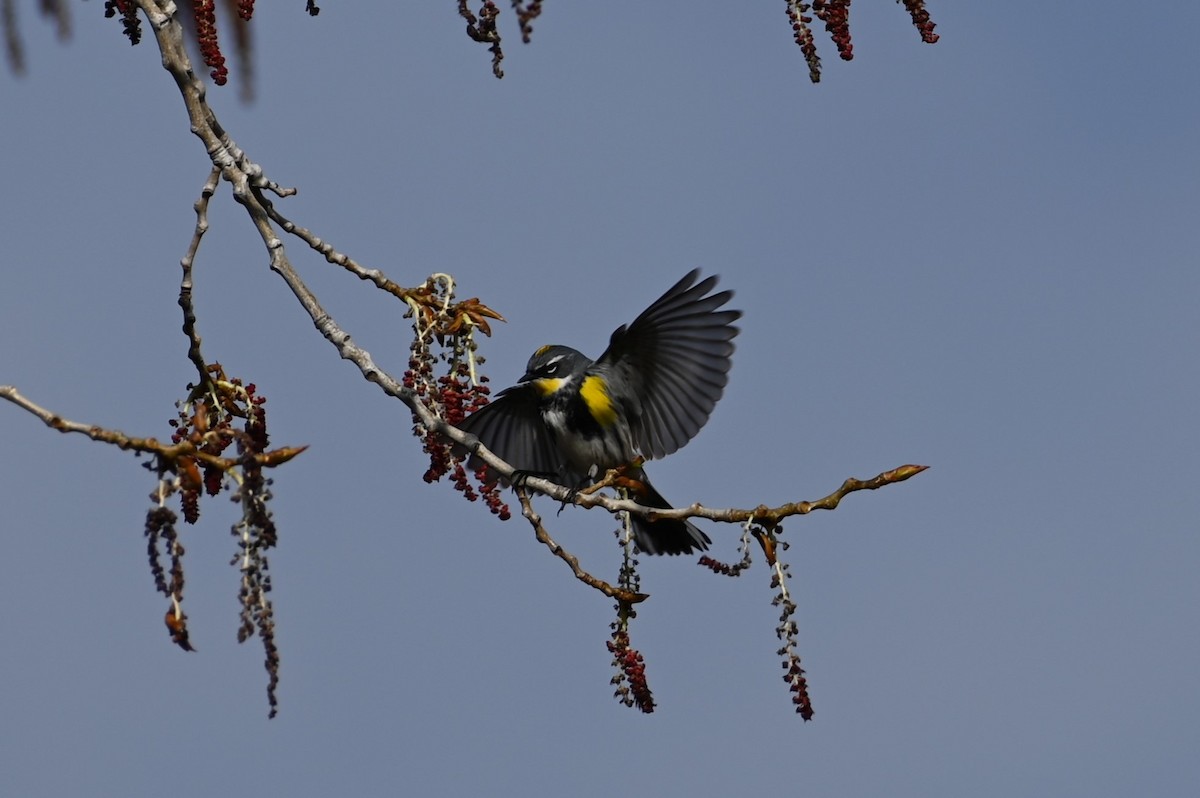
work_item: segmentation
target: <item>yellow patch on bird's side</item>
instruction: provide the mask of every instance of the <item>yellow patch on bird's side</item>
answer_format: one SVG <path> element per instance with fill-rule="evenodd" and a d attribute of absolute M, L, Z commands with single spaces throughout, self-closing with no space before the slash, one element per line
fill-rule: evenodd
<path fill-rule="evenodd" d="M 580 394 L 593 418 L 604 427 L 611 426 L 616 420 L 617 414 L 607 389 L 607 384 L 603 377 L 594 375 L 584 378 L 580 388 Z"/>
<path fill-rule="evenodd" d="M 534 381 L 534 384 L 543 396 L 550 396 L 559 390 L 564 381 L 560 379 L 541 378 Z"/>

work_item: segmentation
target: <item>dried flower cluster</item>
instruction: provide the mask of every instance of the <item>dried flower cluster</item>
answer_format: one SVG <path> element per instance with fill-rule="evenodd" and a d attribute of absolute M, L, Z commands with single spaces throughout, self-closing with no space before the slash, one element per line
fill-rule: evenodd
<path fill-rule="evenodd" d="M 214 0 L 194 0 L 193 9 L 196 37 L 204 64 L 212 69 L 210 76 L 216 85 L 221 86 L 226 84 L 228 77 L 228 69 L 218 40 L 215 5 Z"/>
<path fill-rule="evenodd" d="M 164 619 L 172 641 L 185 651 L 194 651 L 187 632 L 186 617 L 181 608 L 185 578 L 183 568 L 184 547 L 179 541 L 175 526 L 178 516 L 166 506 L 161 504 L 148 510 L 145 528 L 149 561 L 156 589 L 171 600 Z M 162 563 L 163 552 L 170 558 L 169 575 Z M 165 551 L 160 553 L 160 545 Z"/>
<path fill-rule="evenodd" d="M 504 74 L 501 63 L 505 57 L 501 45 L 501 36 L 495 22 L 500 12 L 493 0 L 482 0 L 478 16 L 469 9 L 468 0 L 458 0 L 458 14 L 467 22 L 466 33 L 473 41 L 490 45 L 489 50 L 492 54 L 492 71 L 495 78 L 503 78 Z"/>
<path fill-rule="evenodd" d="M 700 557 L 697 564 L 712 571 L 717 574 L 732 577 L 738 577 L 752 564 L 750 524 L 745 524 L 743 528 L 743 533 L 739 545 L 739 552 L 743 555 L 738 563 L 729 564 L 718 560 L 706 554 Z"/>
<path fill-rule="evenodd" d="M 404 292 L 414 330 L 408 366 L 401 383 L 415 393 L 417 398 L 437 416 L 452 425 L 459 424 L 467 415 L 488 404 L 490 391 L 486 376 L 477 372 L 484 359 L 476 354 L 475 330 L 490 336 L 490 319 L 502 320 L 501 316 L 474 298 L 454 304 L 453 282 L 447 274 L 432 275 L 421 287 Z M 486 468 L 481 467 L 473 474 L 479 490 L 471 484 L 465 462 L 455 457 L 452 443 L 414 417 L 413 434 L 422 440 L 423 449 L 431 462 L 422 479 L 434 483 L 449 473 L 455 489 L 471 502 L 482 498 L 492 512 L 505 521 L 512 516 L 510 510 L 501 497 L 499 486 L 486 478 Z"/>
<path fill-rule="evenodd" d="M 820 69 L 821 65 L 814 38 L 809 25 L 812 21 L 812 17 L 805 14 L 810 8 L 809 4 L 796 0 L 787 0 L 787 15 L 792 28 L 794 41 L 801 50 L 809 69 L 810 82 L 819 83 L 821 75 Z"/>
<path fill-rule="evenodd" d="M 924 0 L 897 0 L 903 4 L 910 14 L 913 24 L 917 28 L 923 42 L 933 44 L 939 40 L 939 36 L 934 31 L 935 25 L 926 9 Z"/>
<path fill-rule="evenodd" d="M 239 643 L 257 634 L 264 644 L 269 682 L 267 691 L 271 717 L 277 712 L 276 690 L 280 661 L 275 634 L 267 552 L 277 544 L 278 536 L 268 505 L 270 480 L 264 477 L 264 469 L 287 462 L 304 448 L 286 448 L 270 451 L 264 397 L 259 395 L 255 385 L 227 378 L 218 363 L 207 367 L 209 379 L 200 386 L 189 385 L 189 400 L 179 405 L 178 417 L 172 420 L 172 447 L 155 449 L 155 459 L 147 465 L 157 472 L 158 484 L 151 496 L 154 505 L 148 513 L 145 527 L 151 570 L 157 589 L 171 600 L 165 619 L 172 640 L 184 650 L 194 650 L 189 639 L 185 614 L 182 609 L 184 579 L 183 560 L 184 550 L 175 526 L 178 516 L 165 505 L 169 497 L 178 492 L 184 521 L 192 525 L 199 519 L 201 496 L 215 496 L 233 485 L 232 497 L 242 508 L 241 518 L 232 527 L 239 549 L 231 563 L 241 571 Z M 163 565 L 162 557 L 169 557 L 169 569 Z M 225 456 L 232 446 L 237 456 Z"/>
<path fill-rule="evenodd" d="M 850 0 L 786 0 L 788 20 L 796 43 L 801 49 L 813 84 L 821 80 L 821 63 L 810 26 L 815 17 L 823 23 L 842 59 L 852 60 L 853 52 L 849 23 Z M 217 85 L 225 85 L 229 72 L 218 39 L 218 26 L 215 0 L 177 0 L 182 14 L 188 15 L 203 61 L 211 70 L 211 77 Z M 492 70 L 495 77 L 502 78 L 504 54 L 498 21 L 501 11 L 494 0 L 481 0 L 478 11 L 472 11 L 467 0 L 458 0 L 458 13 L 466 22 L 466 33 L 471 40 L 487 45 L 492 57 Z M 135 45 L 141 40 L 141 28 L 135 0 L 105 0 L 104 8 L 106 17 L 120 16 L 125 34 Z M 523 43 L 531 43 L 534 22 L 543 12 L 543 0 L 510 0 Z M 908 12 L 923 42 L 933 44 L 939 39 L 924 0 L 897 0 Z M 8 57 L 14 72 L 21 73 L 24 68 L 24 56 L 9 3 L 2 4 L 6 15 L 3 20 Z M 59 35 L 65 38 L 69 30 L 66 0 L 41 0 L 42 12 L 58 19 Z M 239 58 L 248 76 L 252 70 L 251 47 L 248 32 L 238 27 L 235 38 Z M 246 23 L 253 17 L 255 0 L 225 0 L 227 10 Z M 314 0 L 306 0 L 305 12 L 315 17 L 321 10 Z M 243 91 L 249 97 L 248 79 Z"/>
<path fill-rule="evenodd" d="M 542 0 L 532 0 L 527 4 L 517 0 L 512 0 L 514 12 L 516 13 L 519 26 L 521 31 L 523 43 L 530 43 L 533 29 L 532 22 L 539 17 L 542 11 Z"/>
<path fill-rule="evenodd" d="M 811 720 L 814 714 L 798 649 L 798 626 L 794 619 L 798 607 L 792 599 L 787 587 L 787 581 L 790 577 L 789 566 L 777 559 L 777 549 L 788 549 L 788 542 L 779 540 L 778 534 L 781 529 L 777 526 L 753 525 L 752 533 L 762 547 L 772 570 L 771 587 L 777 591 L 771 604 L 780 608 L 779 622 L 776 628 L 776 636 L 784 644 L 775 652 L 783 659 L 784 681 L 788 683 L 795 710 L 806 721 Z"/>
<path fill-rule="evenodd" d="M 240 644 L 257 633 L 263 644 L 266 658 L 264 664 L 269 676 L 267 692 L 271 718 L 277 713 L 276 689 L 278 684 L 280 659 L 275 637 L 273 606 L 268 596 L 271 589 L 267 551 L 278 543 L 277 531 L 267 504 L 272 497 L 269 489 L 270 481 L 263 476 L 263 464 L 257 459 L 266 452 L 268 440 L 265 413 L 259 397 L 254 396 L 252 384 L 246 388 L 253 406 L 248 409 L 244 435 L 238 438 L 237 445 L 242 479 L 232 498 L 242 506 L 242 518 L 232 526 L 232 533 L 238 541 L 239 551 L 230 564 L 239 567 L 242 576 L 239 590 L 240 624 L 237 637 Z"/>
<path fill-rule="evenodd" d="M 761 547 L 771 571 L 771 586 L 776 592 L 771 605 L 782 608 L 775 634 L 784 643 L 776 652 L 783 658 L 784 678 L 788 683 L 795 709 L 806 721 L 812 719 L 813 711 L 798 650 L 798 627 L 794 619 L 797 607 L 787 588 L 786 581 L 790 577 L 789 566 L 779 559 L 779 551 L 788 549 L 788 543 L 779 538 L 782 529 L 778 524 L 758 523 L 752 519 L 743 526 L 743 533 L 739 549 L 743 556 L 740 562 L 730 565 L 706 556 L 700 558 L 698 564 L 720 575 L 739 576 L 751 563 L 751 538 Z"/>
<path fill-rule="evenodd" d="M 226 85 L 229 77 L 227 59 L 220 44 L 217 0 L 177 0 L 179 12 L 190 29 L 199 51 L 200 58 L 210 70 L 210 77 L 216 85 Z M 252 92 L 249 78 L 253 71 L 252 46 L 248 27 L 244 24 L 252 19 L 256 5 L 255 0 L 223 0 L 224 16 L 232 21 L 236 51 L 246 79 L 243 88 L 244 97 L 249 98 Z M 121 16 L 125 36 L 133 45 L 141 41 L 141 24 L 136 3 L 132 0 L 105 0 L 105 17 Z M 320 10 L 312 0 L 308 0 L 306 11 L 314 17 Z M 60 5 L 64 0 L 56 0 Z"/>
<path fill-rule="evenodd" d="M 652 713 L 656 706 L 646 678 L 646 665 L 642 654 L 630 645 L 629 624 L 637 616 L 633 602 L 619 598 L 614 606 L 618 616 L 610 625 L 611 635 L 606 647 L 613 656 L 612 663 L 616 671 L 610 682 L 615 686 L 614 697 L 625 706 L 635 707 L 644 713 Z M 618 542 L 622 549 L 622 563 L 618 575 L 617 586 L 631 595 L 640 595 L 640 577 L 632 539 L 632 526 L 627 513 L 622 513 L 622 527 L 617 530 Z"/>
<path fill-rule="evenodd" d="M 817 18 L 823 22 L 842 59 L 848 61 L 853 59 L 853 48 L 849 28 L 849 9 L 851 0 L 812 0 L 812 9 Z"/>
<path fill-rule="evenodd" d="M 645 676 L 645 664 L 641 653 L 630 647 L 628 631 L 615 630 L 606 646 L 613 657 L 613 663 L 619 672 L 613 677 L 612 682 L 616 687 L 614 694 L 625 706 L 635 707 L 644 713 L 652 713 L 656 707 Z"/>
<path fill-rule="evenodd" d="M 842 59 L 848 61 L 853 59 L 853 48 L 849 24 L 849 13 L 851 0 L 786 0 L 786 11 L 795 42 L 800 48 L 807 64 L 811 82 L 818 83 L 821 78 L 821 62 L 810 26 L 814 19 L 810 12 L 823 23 Z M 924 0 L 896 0 L 903 3 L 919 33 L 923 42 L 930 44 L 936 43 L 939 37 L 934 31 L 935 25 L 926 9 Z"/>
<path fill-rule="evenodd" d="M 131 45 L 137 45 L 141 39 L 140 19 L 137 15 L 137 7 L 133 0 L 106 0 L 104 7 L 105 18 L 112 18 L 119 14 L 121 16 L 124 34 L 130 41 Z"/>

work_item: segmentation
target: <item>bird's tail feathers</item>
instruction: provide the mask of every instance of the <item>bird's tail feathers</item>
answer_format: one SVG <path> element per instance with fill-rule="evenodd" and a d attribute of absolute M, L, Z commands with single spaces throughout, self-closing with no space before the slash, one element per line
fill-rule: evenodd
<path fill-rule="evenodd" d="M 650 555 L 665 554 L 669 555 L 686 554 L 707 549 L 712 540 L 688 519 L 660 519 L 652 521 L 640 515 L 631 514 L 631 522 L 634 541 L 640 551 Z M 632 499 L 645 506 L 663 509 L 674 509 L 649 482 L 642 473 L 633 478 L 639 483 L 639 489 L 630 491 Z"/>

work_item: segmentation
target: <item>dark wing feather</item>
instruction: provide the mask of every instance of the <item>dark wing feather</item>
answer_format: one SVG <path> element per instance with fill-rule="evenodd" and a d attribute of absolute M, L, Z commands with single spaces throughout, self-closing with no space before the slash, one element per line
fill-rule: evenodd
<path fill-rule="evenodd" d="M 459 429 L 475 435 L 485 446 L 518 470 L 532 472 L 541 475 L 561 475 L 563 471 L 563 460 L 550 433 L 541 418 L 536 390 L 532 385 L 519 385 L 501 392 L 494 401 L 475 412 L 458 425 Z M 473 471 L 484 464 L 476 457 L 472 457 L 467 464 Z M 467 447 L 455 446 L 455 454 L 460 457 L 467 456 Z M 495 480 L 495 475 L 484 481 L 489 483 Z"/>
<path fill-rule="evenodd" d="M 593 370 L 618 376 L 633 398 L 632 424 L 635 444 L 644 457 L 659 458 L 678 450 L 702 429 L 727 383 L 734 345 L 732 340 L 740 330 L 732 324 L 741 314 L 740 310 L 720 310 L 732 297 L 731 290 L 710 294 L 718 279 L 713 275 L 697 283 L 700 270 L 691 271 L 628 325 L 617 329 Z"/>

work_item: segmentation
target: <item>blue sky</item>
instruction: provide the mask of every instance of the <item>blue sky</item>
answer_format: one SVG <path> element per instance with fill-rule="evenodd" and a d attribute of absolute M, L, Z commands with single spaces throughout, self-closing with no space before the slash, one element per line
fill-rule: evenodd
<path fill-rule="evenodd" d="M 0 636 L 0 788 L 12 795 L 287 794 L 686 794 L 1176 796 L 1200 790 L 1195 717 L 1200 707 L 1200 501 L 1190 479 L 1196 449 L 1199 158 L 1193 4 L 1168 4 L 1137 19 L 1125 4 L 930 4 L 942 42 L 923 46 L 898 4 L 854 5 L 855 61 L 842 64 L 824 40 L 825 81 L 811 86 L 779 3 L 706 13 L 678 4 L 547 5 L 530 46 L 520 46 L 508 10 L 506 79 L 491 78 L 486 50 L 468 41 L 451 3 L 326 2 L 314 20 L 295 2 L 256 9 L 258 103 L 241 105 L 234 87 L 209 92 L 222 124 L 275 181 L 301 189 L 281 209 L 359 260 L 408 285 L 443 270 L 509 318 L 485 344 L 494 384 L 511 383 L 536 345 L 561 342 L 598 355 L 610 334 L 693 266 L 719 274 L 745 315 L 728 391 L 701 435 L 650 473 L 674 501 L 736 507 L 822 497 L 844 480 L 916 461 L 929 473 L 786 525 L 801 643 L 817 717 L 805 725 L 791 712 L 776 656 L 769 576 L 760 565 L 736 581 L 714 577 L 682 559 L 644 560 L 645 603 L 633 628 L 660 710 L 643 717 L 610 699 L 607 600 L 577 584 L 518 521 L 501 524 L 444 485 L 428 486 L 407 413 L 335 356 L 273 273 L 242 212 L 222 189 L 197 263 L 196 292 L 206 354 L 266 393 L 275 443 L 311 446 L 275 477 L 281 546 L 271 559 L 283 667 L 280 717 L 267 721 L 260 647 L 235 644 L 234 507 L 211 501 L 186 535 L 193 655 L 168 643 L 140 532 L 152 480 L 131 455 L 50 431 L 16 407 L 0 407 Z M 0 379 L 71 419 L 162 437 L 191 373 L 174 296 L 208 162 L 151 41 L 132 49 L 98 3 L 72 5 L 75 35 L 65 46 L 21 3 L 30 74 L 2 77 Z M 398 306 L 292 244 L 289 253 L 329 311 L 387 369 L 403 371 L 409 330 Z M 602 577 L 616 574 L 608 517 L 542 504 L 556 537 Z M 735 531 L 709 525 L 718 557 L 734 558 Z"/>

